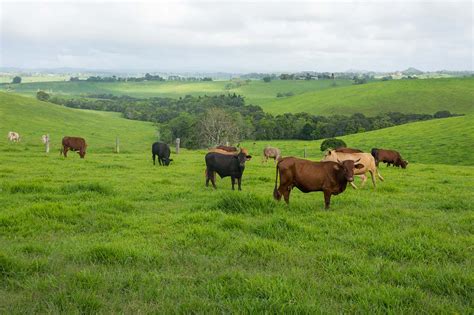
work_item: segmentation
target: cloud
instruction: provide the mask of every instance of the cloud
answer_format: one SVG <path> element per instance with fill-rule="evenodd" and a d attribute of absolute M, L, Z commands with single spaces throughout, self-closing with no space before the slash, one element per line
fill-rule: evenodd
<path fill-rule="evenodd" d="M 382 70 L 392 70 L 415 66 L 425 70 L 446 69 L 473 69 L 472 2 L 445 2 L 360 2 L 202 2 L 146 2 L 140 3 L 107 1 L 103 2 L 37 2 L 1 2 L 0 66 L 36 67 L 73 67 L 116 70 L 123 69 L 148 69 L 152 71 L 290 71 L 307 70 L 342 71 L 351 68 Z"/>

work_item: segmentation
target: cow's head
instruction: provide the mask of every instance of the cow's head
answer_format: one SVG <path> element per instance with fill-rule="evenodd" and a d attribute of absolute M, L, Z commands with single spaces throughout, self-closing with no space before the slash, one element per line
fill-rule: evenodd
<path fill-rule="evenodd" d="M 248 150 L 244 148 L 241 148 L 240 153 L 245 155 L 246 157 L 246 159 L 247 161 L 251 159 L 252 157 L 253 156 L 249 155 Z"/>
<path fill-rule="evenodd" d="M 174 160 L 169 158 L 165 158 L 164 157 L 163 162 L 165 166 L 169 166 L 170 162 Z"/>
<path fill-rule="evenodd" d="M 347 181 L 349 182 L 353 182 L 354 178 L 354 169 L 360 169 L 364 167 L 364 165 L 358 162 L 361 160 L 359 159 L 355 161 L 351 160 L 345 160 L 341 162 L 341 161 L 337 159 L 337 163 L 342 167 L 344 176 Z"/>
<path fill-rule="evenodd" d="M 408 161 L 404 160 L 401 160 L 400 165 L 403 169 L 407 169 L 406 168 L 408 164 Z"/>
<path fill-rule="evenodd" d="M 245 167 L 245 162 L 251 159 L 251 156 L 245 151 L 241 150 L 238 155 L 235 155 L 234 158 L 238 159 L 239 164 L 242 169 Z"/>

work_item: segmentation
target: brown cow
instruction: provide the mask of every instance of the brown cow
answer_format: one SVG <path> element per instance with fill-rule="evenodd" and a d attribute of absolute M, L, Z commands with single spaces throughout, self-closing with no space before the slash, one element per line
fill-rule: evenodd
<path fill-rule="evenodd" d="M 316 191 L 324 191 L 325 207 L 327 210 L 330 206 L 330 201 L 331 195 L 336 195 L 342 193 L 346 189 L 347 183 L 353 181 L 354 169 L 360 169 L 365 167 L 357 161 L 349 160 L 334 162 L 317 162 L 291 157 L 286 157 L 279 161 L 276 168 L 276 177 L 274 191 L 274 198 L 279 201 L 283 195 L 285 201 L 288 205 L 291 190 L 296 187 L 304 193 Z M 277 190 L 278 175 L 280 175 L 280 184 Z"/>
<path fill-rule="evenodd" d="M 230 151 L 225 149 L 219 148 L 220 147 L 224 147 L 226 146 L 217 146 L 217 147 L 208 149 L 208 152 L 212 152 L 221 154 L 226 155 L 232 155 L 236 156 L 241 152 L 248 156 L 249 156 L 248 150 L 245 148 L 241 148 L 240 151 Z M 226 147 L 228 148 L 230 148 L 231 147 Z"/>
<path fill-rule="evenodd" d="M 271 147 L 265 147 L 263 151 L 263 156 L 262 163 L 267 162 L 268 162 L 268 158 L 273 158 L 275 163 L 281 159 L 281 153 L 280 149 Z"/>
<path fill-rule="evenodd" d="M 400 166 L 404 169 L 408 166 L 408 161 L 402 159 L 400 153 L 394 150 L 389 150 L 372 148 L 371 153 L 375 160 L 376 165 L 378 166 L 379 162 L 387 163 L 387 167 L 393 164 L 393 166 L 401 167 Z"/>
<path fill-rule="evenodd" d="M 335 149 L 336 152 L 347 153 L 362 153 L 364 152 L 358 149 L 352 148 L 340 147 Z"/>
<path fill-rule="evenodd" d="M 69 150 L 73 151 L 77 151 L 81 158 L 84 158 L 86 151 L 87 145 L 84 138 L 78 137 L 71 137 L 65 136 L 67 137 L 63 137 L 62 142 L 63 147 L 60 152 L 60 154 L 64 154 L 64 157 L 67 157 L 67 151 Z"/>
<path fill-rule="evenodd" d="M 237 147 L 221 145 L 219 145 L 214 148 L 217 149 L 223 150 L 229 152 L 238 152 L 238 148 Z"/>
<path fill-rule="evenodd" d="M 366 173 L 369 172 L 371 176 L 372 182 L 375 189 L 376 185 L 375 176 L 376 174 L 380 180 L 384 180 L 380 174 L 375 164 L 375 160 L 371 154 L 367 153 L 348 153 L 336 152 L 335 150 L 331 150 L 326 153 L 322 161 L 355 160 L 359 160 L 364 166 L 364 168 L 354 170 L 354 174 L 358 175 L 362 178 L 362 182 L 361 187 L 365 185 L 367 178 Z M 356 189 L 356 185 L 351 181 L 351 186 Z"/>

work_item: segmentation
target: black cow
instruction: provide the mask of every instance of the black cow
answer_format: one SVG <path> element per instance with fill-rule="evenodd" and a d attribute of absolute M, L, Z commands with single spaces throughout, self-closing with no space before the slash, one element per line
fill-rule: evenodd
<path fill-rule="evenodd" d="M 153 163 L 155 166 L 155 156 L 158 156 L 158 161 L 160 165 L 163 165 L 168 166 L 173 160 L 169 158 L 170 156 L 170 149 L 168 144 L 160 142 L 157 142 L 153 143 L 152 148 Z"/>
<path fill-rule="evenodd" d="M 219 153 L 214 152 L 210 152 L 206 154 L 205 158 L 206 166 L 206 186 L 209 186 L 209 182 L 210 180 L 214 188 L 217 188 L 215 184 L 215 173 L 217 172 L 221 178 L 229 176 L 231 177 L 232 189 L 234 191 L 235 179 L 239 180 L 238 181 L 238 189 L 241 190 L 241 180 L 245 167 L 245 162 L 251 159 L 251 155 L 247 155 L 246 151 L 241 150 L 237 155 L 227 155 Z"/>

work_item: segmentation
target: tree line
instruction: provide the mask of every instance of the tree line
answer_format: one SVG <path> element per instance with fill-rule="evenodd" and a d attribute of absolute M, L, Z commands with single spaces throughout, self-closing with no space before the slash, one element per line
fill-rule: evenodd
<path fill-rule="evenodd" d="M 440 111 L 434 114 L 406 114 L 398 112 L 392 112 L 370 117 L 358 113 L 348 116 L 340 115 L 322 116 L 305 113 L 287 113 L 280 115 L 274 115 L 264 112 L 261 107 L 254 105 L 246 105 L 244 97 L 236 94 L 230 94 L 214 96 L 186 96 L 178 99 L 158 97 L 146 98 L 138 98 L 127 96 L 119 96 L 108 94 L 97 94 L 79 98 L 66 98 L 58 96 L 45 97 L 45 92 L 39 91 L 37 98 L 65 106 L 75 108 L 119 112 L 127 119 L 155 122 L 162 141 L 171 142 L 180 137 L 182 146 L 189 148 L 196 148 L 229 142 L 234 143 L 246 139 L 262 140 L 291 139 L 313 140 L 329 138 L 395 126 L 411 122 L 455 116 L 448 111 Z"/>

